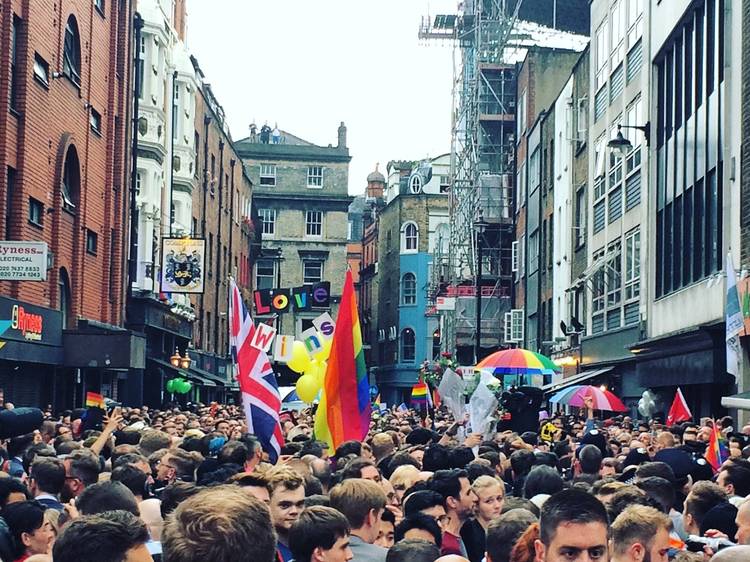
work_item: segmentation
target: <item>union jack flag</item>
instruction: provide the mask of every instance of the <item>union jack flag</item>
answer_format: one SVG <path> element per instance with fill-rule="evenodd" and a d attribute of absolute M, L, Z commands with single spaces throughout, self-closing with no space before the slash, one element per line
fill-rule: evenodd
<path fill-rule="evenodd" d="M 255 329 L 255 325 L 245 306 L 238 288 L 232 278 L 230 282 L 230 344 L 236 376 L 241 390 L 243 404 L 248 426 L 248 431 L 257 437 L 273 463 L 277 460 L 284 440 L 279 420 L 281 400 L 274 374 L 267 353 L 250 345 Z"/>

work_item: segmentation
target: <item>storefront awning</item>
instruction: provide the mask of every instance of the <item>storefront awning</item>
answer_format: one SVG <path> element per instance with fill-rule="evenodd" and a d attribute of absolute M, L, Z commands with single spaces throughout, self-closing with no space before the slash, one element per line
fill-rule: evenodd
<path fill-rule="evenodd" d="M 750 392 L 746 392 L 726 397 L 722 397 L 721 402 L 721 406 L 728 408 L 732 408 L 744 410 L 750 410 Z"/>
<path fill-rule="evenodd" d="M 225 381 L 219 376 L 204 370 L 197 367 L 192 366 L 188 371 L 189 376 L 193 376 L 209 382 L 204 383 L 209 386 L 225 385 Z"/>
<path fill-rule="evenodd" d="M 214 381 L 191 370 L 191 371 L 187 372 L 187 377 L 194 382 L 198 383 L 200 385 L 210 387 L 215 387 L 218 385 Z"/>
<path fill-rule="evenodd" d="M 548 393 L 556 392 L 577 384 L 581 384 L 595 377 L 609 372 L 613 370 L 614 366 L 609 366 L 601 368 L 590 370 L 562 380 L 555 383 L 549 384 L 542 387 L 543 392 Z"/>

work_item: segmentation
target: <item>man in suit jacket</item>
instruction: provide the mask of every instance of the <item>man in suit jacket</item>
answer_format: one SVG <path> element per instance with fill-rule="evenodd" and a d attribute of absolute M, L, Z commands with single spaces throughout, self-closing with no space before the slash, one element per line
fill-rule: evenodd
<path fill-rule="evenodd" d="M 380 546 L 373 544 L 379 535 L 381 515 L 385 508 L 387 501 L 386 495 L 381 486 L 374 481 L 358 478 L 351 478 L 344 481 L 333 488 L 330 493 L 330 506 L 342 513 L 348 521 L 351 528 L 349 543 L 353 557 L 352 562 L 385 562 L 388 550 Z"/>
<path fill-rule="evenodd" d="M 64 463 L 60 460 L 53 457 L 38 457 L 33 463 L 30 470 L 30 483 L 29 487 L 32 495 L 36 500 L 47 508 L 63 511 L 64 507 L 60 500 L 60 494 L 65 482 L 66 477 Z"/>

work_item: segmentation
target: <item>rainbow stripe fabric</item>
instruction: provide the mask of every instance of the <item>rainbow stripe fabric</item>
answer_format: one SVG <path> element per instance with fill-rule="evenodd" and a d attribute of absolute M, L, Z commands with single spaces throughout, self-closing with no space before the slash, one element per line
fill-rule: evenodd
<path fill-rule="evenodd" d="M 720 467 L 730 456 L 726 441 L 721 434 L 718 428 L 718 424 L 714 421 L 709 443 L 704 456 L 715 472 L 718 472 Z"/>
<path fill-rule="evenodd" d="M 105 409 L 105 404 L 103 396 L 101 394 L 93 392 L 87 392 L 86 397 L 86 407 L 95 407 Z"/>
<path fill-rule="evenodd" d="M 427 407 L 429 402 L 428 395 L 429 391 L 426 383 L 422 382 L 419 382 L 412 387 L 411 398 L 411 406 L 416 409 L 417 408 L 423 409 Z"/>
<path fill-rule="evenodd" d="M 347 271 L 326 373 L 314 425 L 316 438 L 326 442 L 333 450 L 346 440 L 364 440 L 369 429 L 371 410 L 369 387 L 356 300 L 351 272 Z"/>
<path fill-rule="evenodd" d="M 495 375 L 505 374 L 512 375 L 549 374 L 560 371 L 560 367 L 554 364 L 552 360 L 541 354 L 520 348 L 512 348 L 514 349 L 501 350 L 490 355 L 478 363 L 475 368 L 479 370 L 485 369 L 489 370 Z"/>

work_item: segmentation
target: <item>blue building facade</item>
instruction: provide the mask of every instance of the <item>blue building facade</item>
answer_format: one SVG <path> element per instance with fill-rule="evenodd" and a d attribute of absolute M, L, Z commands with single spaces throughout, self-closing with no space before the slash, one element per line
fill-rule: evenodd
<path fill-rule="evenodd" d="M 418 163 L 389 163 L 388 200 L 380 214 L 378 348 L 378 364 L 373 366 L 382 401 L 390 406 L 409 402 L 412 387 L 418 380 L 420 367 L 424 361 L 438 358 L 440 351 L 440 334 L 439 317 L 429 309 L 428 290 L 431 281 L 434 246 L 440 234 L 448 231 L 448 197 L 441 189 L 447 169 L 447 157 L 443 171 L 443 162 Z"/>

